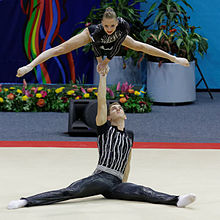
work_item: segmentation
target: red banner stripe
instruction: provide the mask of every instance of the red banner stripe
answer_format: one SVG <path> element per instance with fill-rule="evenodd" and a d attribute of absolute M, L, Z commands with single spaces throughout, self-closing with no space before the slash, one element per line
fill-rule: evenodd
<path fill-rule="evenodd" d="M 71 141 L 0 141 L 0 147 L 42 147 L 63 148 L 97 148 L 97 143 L 95 142 L 91 142 Z M 140 149 L 220 149 L 220 143 L 178 143 L 158 142 L 135 142 L 133 148 Z"/>

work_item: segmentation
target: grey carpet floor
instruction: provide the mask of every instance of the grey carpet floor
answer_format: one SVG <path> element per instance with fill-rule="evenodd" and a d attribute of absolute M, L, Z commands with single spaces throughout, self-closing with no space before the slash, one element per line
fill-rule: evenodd
<path fill-rule="evenodd" d="M 126 128 L 135 131 L 135 142 L 184 142 L 188 143 L 192 142 L 201 143 L 220 143 L 220 92 L 213 92 L 214 100 L 211 100 L 207 92 L 197 92 L 197 100 L 192 104 L 177 106 L 166 106 L 152 105 L 152 113 L 142 114 L 127 114 Z M 95 141 L 96 137 L 72 137 L 65 133 L 68 131 L 68 113 L 54 113 L 50 112 L 38 113 L 24 113 L 0 112 L 0 141 Z"/>

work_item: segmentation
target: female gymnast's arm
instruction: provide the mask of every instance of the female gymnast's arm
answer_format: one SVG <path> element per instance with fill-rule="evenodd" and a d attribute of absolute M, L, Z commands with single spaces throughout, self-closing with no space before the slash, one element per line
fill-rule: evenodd
<path fill-rule="evenodd" d="M 21 77 L 25 75 L 26 73 L 30 72 L 33 68 L 39 64 L 40 64 L 53 57 L 68 53 L 89 43 L 91 40 L 89 36 L 89 33 L 88 28 L 86 28 L 79 34 L 74 36 L 65 42 L 53 48 L 47 50 L 43 52 L 38 56 L 29 64 L 18 69 L 16 77 Z"/>
<path fill-rule="evenodd" d="M 128 161 L 125 169 L 124 175 L 122 181 L 123 182 L 127 182 L 128 176 L 129 176 L 130 168 L 131 153 L 131 150 L 128 157 Z"/>
<path fill-rule="evenodd" d="M 126 46 L 126 47 L 136 51 L 140 51 L 150 55 L 153 56 L 165 58 L 171 61 L 172 62 L 188 67 L 189 65 L 189 63 L 187 59 L 174 56 L 167 53 L 159 49 L 148 44 L 137 41 L 132 38 L 131 37 L 127 35 L 127 36 L 121 45 Z"/>

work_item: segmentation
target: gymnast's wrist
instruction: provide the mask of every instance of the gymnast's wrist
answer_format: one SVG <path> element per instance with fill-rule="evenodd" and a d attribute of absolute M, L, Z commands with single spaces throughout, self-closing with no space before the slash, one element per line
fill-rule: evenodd
<path fill-rule="evenodd" d="M 98 64 L 101 64 L 103 61 L 101 56 L 97 57 L 96 57 Z"/>
<path fill-rule="evenodd" d="M 110 59 L 106 58 L 105 58 L 103 62 L 103 65 L 107 65 L 110 61 Z"/>

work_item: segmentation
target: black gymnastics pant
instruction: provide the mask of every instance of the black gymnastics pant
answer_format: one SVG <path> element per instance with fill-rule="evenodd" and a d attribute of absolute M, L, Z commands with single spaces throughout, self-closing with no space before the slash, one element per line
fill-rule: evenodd
<path fill-rule="evenodd" d="M 80 198 L 98 195 L 100 194 L 109 199 L 116 199 L 127 200 L 148 202 L 152 203 L 172 205 L 176 205 L 178 200 L 178 196 L 170 195 L 163 193 L 157 192 L 147 187 L 142 186 L 129 183 L 124 183 L 117 177 L 113 175 L 109 174 L 105 172 L 94 174 L 86 178 L 77 181 L 73 183 L 69 186 L 65 188 L 58 190 L 46 192 L 29 197 L 25 198 L 21 198 L 27 200 L 27 207 L 34 206 L 51 204 L 67 200 L 76 198 Z"/>

